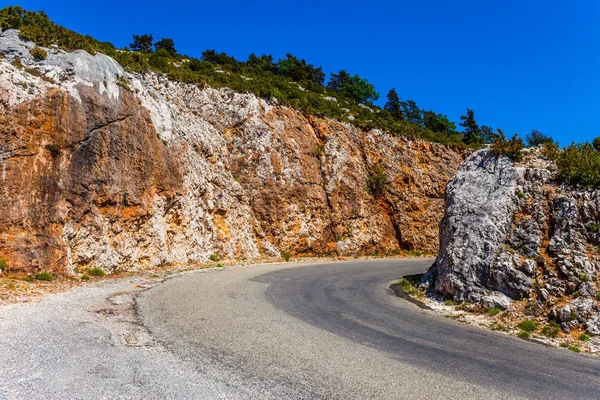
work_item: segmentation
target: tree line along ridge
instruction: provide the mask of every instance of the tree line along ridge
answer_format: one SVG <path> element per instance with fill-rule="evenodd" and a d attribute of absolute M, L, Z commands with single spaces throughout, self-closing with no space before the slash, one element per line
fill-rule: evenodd
<path fill-rule="evenodd" d="M 226 87 L 238 92 L 247 93 L 316 115 L 351 123 L 362 129 L 378 128 L 390 134 L 415 138 L 455 146 L 476 148 L 489 143 L 494 154 L 507 156 L 516 161 L 520 160 L 524 142 L 515 134 L 508 140 L 500 128 L 495 130 L 486 125 L 478 126 L 473 109 L 468 108 L 459 125 L 464 129 L 458 132 L 456 125 L 443 114 L 421 108 L 412 100 L 401 100 L 395 88 L 387 93 L 385 106 L 380 107 L 372 102 L 379 100 L 379 94 L 368 80 L 344 70 L 331 74 L 327 82 L 323 69 L 289 53 L 283 58 L 276 60 L 270 55 L 250 54 L 246 61 L 240 61 L 225 53 L 210 49 L 203 51 L 200 58 L 178 54 L 173 38 L 165 38 L 155 41 L 152 34 L 132 35 L 133 42 L 127 48 L 117 49 L 112 43 L 100 41 L 88 35 L 83 35 L 56 24 L 42 11 L 28 11 L 18 6 L 9 6 L 0 10 L 0 26 L 2 30 L 18 29 L 21 38 L 43 47 L 55 45 L 67 51 L 80 49 L 92 54 L 100 52 L 113 58 L 126 69 L 138 73 L 150 71 L 166 74 L 169 79 L 201 86 Z M 534 129 L 525 137 L 529 146 L 544 145 L 544 154 L 556 160 L 560 178 L 570 183 L 591 186 L 600 185 L 600 169 L 600 143 L 573 144 L 565 149 L 560 149 L 553 139 Z"/>

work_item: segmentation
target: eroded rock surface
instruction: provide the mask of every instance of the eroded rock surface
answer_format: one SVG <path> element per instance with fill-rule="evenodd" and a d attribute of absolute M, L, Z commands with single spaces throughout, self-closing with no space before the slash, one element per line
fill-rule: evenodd
<path fill-rule="evenodd" d="M 280 251 L 300 255 L 340 254 L 353 255 L 396 252 L 401 249 L 434 252 L 438 247 L 438 225 L 442 216 L 445 186 L 466 154 L 447 146 L 387 135 L 379 130 L 363 131 L 351 125 L 309 115 L 270 103 L 249 94 L 172 82 L 156 74 L 135 75 L 123 71 L 115 61 L 101 54 L 93 56 L 81 51 L 67 53 L 51 48 L 45 61 L 35 61 L 28 52 L 34 45 L 20 40 L 16 31 L 5 31 L 0 38 L 0 127 L 0 254 L 8 263 L 8 272 L 35 273 L 41 271 L 65 273 L 96 266 L 108 271 L 150 268 L 164 263 L 206 261 L 211 254 L 232 258 L 279 257 Z M 369 189 L 368 178 L 380 169 L 389 181 L 380 193 Z"/>
<path fill-rule="evenodd" d="M 600 264 L 598 223 L 600 219 L 600 191 L 581 190 L 558 185 L 555 180 L 552 164 L 541 156 L 538 149 L 530 149 L 523 164 L 515 164 L 505 157 L 495 158 L 488 149 L 482 149 L 468 157 L 448 184 L 445 215 L 441 225 L 441 246 L 439 256 L 427 275 L 427 282 L 431 294 L 456 301 L 480 304 L 485 308 L 507 308 L 514 300 L 523 300 L 525 308 L 541 310 L 535 314 L 543 321 L 556 321 L 567 333 L 574 328 L 587 328 L 589 333 L 597 334 L 599 304 L 597 295 Z"/>

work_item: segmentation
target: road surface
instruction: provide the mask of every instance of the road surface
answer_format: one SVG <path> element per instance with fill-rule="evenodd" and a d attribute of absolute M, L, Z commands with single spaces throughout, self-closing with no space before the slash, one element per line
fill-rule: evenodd
<path fill-rule="evenodd" d="M 205 275 L 191 275 L 172 280 L 143 294 L 138 303 L 142 319 L 153 335 L 181 358 L 193 363 L 197 353 L 225 364 L 232 372 L 247 375 L 248 381 L 288 388 L 294 397 L 337 398 L 486 398 L 600 398 L 600 360 L 540 345 L 448 320 L 393 296 L 388 286 L 400 276 L 425 272 L 433 260 L 411 260 L 358 261 L 296 267 L 276 267 L 270 266 L 225 270 Z"/>
<path fill-rule="evenodd" d="M 600 399 L 600 359 L 532 343 L 448 320 L 394 296 L 388 287 L 401 276 L 425 271 L 432 261 L 407 259 L 310 264 L 290 263 L 207 270 L 184 274 L 162 282 L 142 277 L 102 281 L 61 294 L 50 295 L 37 302 L 0 307 L 0 400 L 9 399 L 446 399 L 542 398 L 547 399 Z"/>

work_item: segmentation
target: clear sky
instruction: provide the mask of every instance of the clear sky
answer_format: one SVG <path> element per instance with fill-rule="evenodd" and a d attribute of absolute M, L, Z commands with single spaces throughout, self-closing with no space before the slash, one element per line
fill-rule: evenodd
<path fill-rule="evenodd" d="M 30 10 L 45 10 L 54 21 L 71 29 L 123 47 L 131 43 L 131 34 L 152 33 L 156 39 L 163 37 L 173 38 L 180 53 L 199 57 L 206 48 L 213 48 L 245 61 L 250 52 L 271 54 L 277 59 L 289 52 L 332 73 L 342 69 L 357 74 L 375 84 L 382 105 L 388 90 L 394 86 L 402 99 L 413 99 L 423 108 L 446 114 L 456 122 L 467 107 L 474 110 L 478 123 L 502 128 L 508 135 L 517 132 L 523 135 L 533 129 L 538 129 L 566 144 L 572 141 L 586 141 L 600 135 L 600 0 L 493 0 L 347 1 L 314 0 L 296 1 L 183 1 L 131 0 L 127 1 L 23 0 L 16 3 L 0 0 L 0 5 L 19 5 Z"/>

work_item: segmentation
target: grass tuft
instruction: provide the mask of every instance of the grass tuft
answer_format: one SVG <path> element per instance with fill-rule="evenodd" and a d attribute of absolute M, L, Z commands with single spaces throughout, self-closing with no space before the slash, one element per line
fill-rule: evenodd
<path fill-rule="evenodd" d="M 532 320 L 525 320 L 520 322 L 517 326 L 517 328 L 518 328 L 525 332 L 532 332 L 536 330 L 537 329 L 539 325 L 536 321 Z"/>
<path fill-rule="evenodd" d="M 88 271 L 89 275 L 94 276 L 100 277 L 105 276 L 105 271 L 100 268 L 96 267 L 94 268 L 93 268 Z"/>
<path fill-rule="evenodd" d="M 55 279 L 53 275 L 51 273 L 47 272 L 41 272 L 35 276 L 35 279 L 41 281 L 51 281 Z"/>
<path fill-rule="evenodd" d="M 499 307 L 495 307 L 487 311 L 487 314 L 490 316 L 494 316 L 502 312 L 503 310 L 503 309 Z"/>

